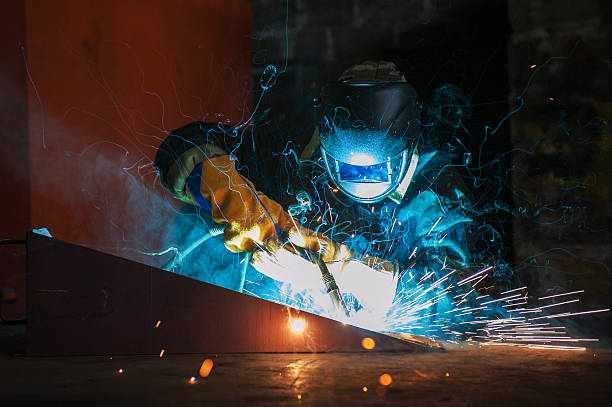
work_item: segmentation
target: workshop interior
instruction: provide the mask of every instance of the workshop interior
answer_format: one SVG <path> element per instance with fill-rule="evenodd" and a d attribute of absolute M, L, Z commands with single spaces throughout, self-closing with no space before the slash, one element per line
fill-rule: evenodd
<path fill-rule="evenodd" d="M 4 405 L 224 405 L 600 405 L 610 398 L 612 250 L 610 137 L 612 113 L 611 6 L 608 1 L 444 0 L 181 0 L 176 2 L 133 0 L 21 0 L 5 4 L 2 16 L 1 110 L 0 323 L 0 403 Z"/>

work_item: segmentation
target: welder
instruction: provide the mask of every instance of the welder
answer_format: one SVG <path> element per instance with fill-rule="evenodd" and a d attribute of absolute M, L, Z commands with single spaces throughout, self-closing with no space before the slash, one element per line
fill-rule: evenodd
<path fill-rule="evenodd" d="M 287 164 L 296 154 L 278 152 L 272 159 L 258 159 L 252 134 L 245 127 L 203 122 L 193 122 L 171 132 L 158 149 L 155 164 L 162 183 L 176 198 L 210 212 L 213 221 L 223 226 L 223 240 L 228 251 L 253 253 L 252 264 L 260 272 L 277 280 L 289 282 L 298 287 L 313 288 L 321 285 L 321 273 L 316 272 L 317 267 L 333 276 L 327 291 L 340 287 L 341 293 L 350 293 L 352 300 L 341 306 L 353 310 L 365 308 L 383 315 L 391 305 L 398 285 L 413 279 L 416 273 L 436 275 L 441 269 L 466 266 L 468 253 L 464 246 L 465 230 L 470 220 L 464 213 L 466 194 L 461 181 L 449 169 L 449 156 L 440 153 L 431 130 L 431 120 L 422 121 L 423 106 L 415 90 L 405 79 L 395 64 L 384 61 L 365 61 L 344 71 L 337 81 L 325 84 L 314 104 L 318 119 L 311 126 L 312 137 L 295 163 Z M 289 184 L 280 186 L 281 180 L 269 176 L 259 182 L 263 160 L 269 168 L 283 166 Z M 275 183 L 277 188 L 261 188 Z"/>

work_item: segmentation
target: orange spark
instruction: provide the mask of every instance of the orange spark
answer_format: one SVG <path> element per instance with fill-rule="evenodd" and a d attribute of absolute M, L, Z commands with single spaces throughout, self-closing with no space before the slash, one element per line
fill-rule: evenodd
<path fill-rule="evenodd" d="M 383 386 L 387 386 L 391 384 L 392 382 L 392 376 L 386 373 L 384 374 L 382 374 L 379 378 L 379 383 Z"/>
<path fill-rule="evenodd" d="M 448 373 L 447 371 L 445 374 L 446 377 L 449 377 L 450 375 L 449 371 Z"/>
<path fill-rule="evenodd" d="M 364 349 L 370 350 L 375 348 L 375 342 L 372 338 L 366 337 L 362 339 L 361 344 Z"/>
<path fill-rule="evenodd" d="M 158 320 L 155 326 L 157 328 L 160 326 L 161 322 L 161 320 Z"/>
<path fill-rule="evenodd" d="M 165 351 L 165 349 L 162 349 L 159 355 L 160 359 L 162 357 Z"/>
<path fill-rule="evenodd" d="M 297 396 L 298 400 L 301 400 L 302 397 L 301 394 L 298 394 Z"/>
<path fill-rule="evenodd" d="M 200 368 L 199 373 L 201 377 L 208 377 L 213 367 L 213 362 L 211 359 L 207 359 L 205 360 L 204 360 Z"/>
<path fill-rule="evenodd" d="M 368 388 L 364 386 L 363 389 L 362 387 L 363 392 L 367 392 L 368 390 Z"/>
<path fill-rule="evenodd" d="M 536 67 L 538 65 L 534 64 L 529 67 L 532 69 Z"/>

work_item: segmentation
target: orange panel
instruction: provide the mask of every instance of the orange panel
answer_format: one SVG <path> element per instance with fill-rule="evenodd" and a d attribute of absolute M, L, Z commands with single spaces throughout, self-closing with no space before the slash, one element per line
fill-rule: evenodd
<path fill-rule="evenodd" d="M 197 119 L 238 123 L 251 112 L 251 8 L 245 1 L 231 0 L 167 1 L 161 0 L 63 1 L 29 0 L 26 8 L 27 42 L 27 65 L 31 79 L 29 86 L 29 114 L 31 221 L 33 227 L 47 226 L 52 234 L 62 239 L 134 258 L 139 250 L 161 248 L 158 241 L 160 230 L 166 230 L 175 214 L 175 204 L 161 189 L 151 162 L 157 147 L 167 131 Z"/>
<path fill-rule="evenodd" d="M 2 143 L 0 150 L 0 239 L 11 238 L 23 239 L 29 226 L 29 195 L 28 138 L 27 88 L 22 47 L 25 42 L 26 33 L 25 16 L 25 5 L 22 1 L 3 2 L 0 17 L 0 25 L 3 30 L 0 39 L 0 139 Z M 0 288 L 10 287 L 15 289 L 18 297 L 16 303 L 2 305 L 0 312 L 3 318 L 12 319 L 25 316 L 25 252 L 24 245 L 1 245 L 0 250 Z"/>

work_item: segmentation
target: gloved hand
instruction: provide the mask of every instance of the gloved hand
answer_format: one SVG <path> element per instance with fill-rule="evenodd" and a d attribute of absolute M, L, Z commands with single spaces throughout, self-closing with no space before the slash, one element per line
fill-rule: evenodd
<path fill-rule="evenodd" d="M 314 252 L 320 254 L 323 261 L 327 263 L 340 262 L 344 262 L 350 260 L 357 260 L 371 268 L 393 274 L 396 270 L 394 265 L 390 262 L 376 257 L 364 257 L 358 256 L 354 253 L 345 245 L 334 241 L 321 234 L 308 229 L 297 224 L 288 231 L 289 242 L 293 245 L 309 249 Z"/>
<path fill-rule="evenodd" d="M 161 144 L 155 163 L 162 182 L 177 198 L 198 205 L 200 197 L 209 202 L 212 219 L 216 222 L 224 225 L 224 243 L 229 250 L 235 252 L 263 249 L 270 253 L 286 254 L 290 258 L 305 260 L 301 267 L 289 269 L 284 264 L 280 267 L 287 270 L 289 274 L 283 275 L 277 273 L 270 268 L 260 268 L 262 272 L 284 282 L 295 270 L 302 270 L 313 264 L 300 257 L 295 249 L 287 250 L 280 240 L 287 236 L 291 244 L 309 249 L 321 255 L 322 260 L 328 264 L 330 272 L 334 269 L 340 280 L 344 280 L 344 271 L 365 267 L 373 270 L 380 275 L 393 277 L 394 269 L 392 264 L 373 257 L 359 259 L 344 245 L 335 242 L 321 234 L 309 230 L 296 223 L 286 211 L 276 202 L 255 189 L 254 185 L 236 170 L 234 160 L 221 148 L 206 143 L 206 139 L 201 132 L 206 126 L 201 123 L 193 123 L 177 131 Z M 186 186 L 187 180 L 200 163 L 202 164 L 201 179 L 198 200 Z M 320 288 L 320 271 L 316 271 L 313 279 Z M 258 263 L 256 255 L 254 265 Z M 306 280 L 311 277 L 308 273 Z"/>
<path fill-rule="evenodd" d="M 285 235 L 293 245 L 309 249 L 319 254 L 325 263 L 343 262 L 356 257 L 345 245 L 337 243 L 319 233 L 314 232 L 301 226 L 276 202 L 255 189 L 254 185 L 237 171 L 233 160 L 227 155 L 209 158 L 203 162 L 200 191 L 205 199 L 210 202 L 212 219 L 218 223 L 225 224 L 224 237 L 224 244 L 231 252 L 252 251 L 258 248 L 274 252 Z M 392 273 L 394 269 L 392 264 L 377 258 L 369 257 L 360 260 L 364 262 L 370 267 Z M 186 189 L 186 196 L 196 205 L 197 201 Z"/>

